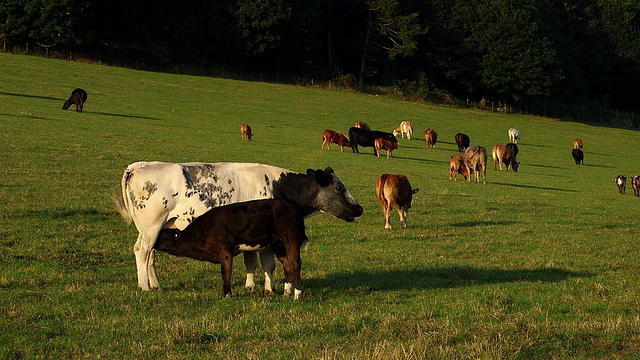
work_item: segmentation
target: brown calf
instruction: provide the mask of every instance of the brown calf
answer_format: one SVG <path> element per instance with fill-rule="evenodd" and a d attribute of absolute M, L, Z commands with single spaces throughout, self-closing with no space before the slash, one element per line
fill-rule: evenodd
<path fill-rule="evenodd" d="M 573 142 L 573 145 L 574 149 L 582 149 L 583 147 L 583 141 L 579 138 L 575 138 Z"/>
<path fill-rule="evenodd" d="M 427 128 L 424 132 L 424 137 L 426 144 L 428 148 L 434 148 L 436 147 L 437 137 L 437 132 L 429 128 Z"/>
<path fill-rule="evenodd" d="M 473 146 L 466 149 L 463 154 L 463 159 L 465 163 L 469 170 L 474 172 L 475 178 L 475 182 L 478 183 L 479 181 L 479 173 L 482 172 L 483 181 L 486 185 L 486 172 L 487 152 L 485 147 L 479 146 Z M 470 182 L 470 177 L 466 180 Z"/>
<path fill-rule="evenodd" d="M 619 191 L 621 194 L 625 194 L 626 190 L 626 177 L 623 175 L 619 175 L 615 178 L 615 182 Z M 634 188 L 634 192 L 635 194 L 635 190 Z"/>
<path fill-rule="evenodd" d="M 635 175 L 637 176 L 633 176 L 631 182 L 635 197 L 640 197 L 640 175 Z"/>
<path fill-rule="evenodd" d="M 344 135 L 338 133 L 332 130 L 326 129 L 323 133 L 323 140 L 321 148 L 323 150 L 326 143 L 327 150 L 330 150 L 330 143 L 338 144 L 342 153 L 344 151 L 342 147 L 351 147 L 351 144 Z"/>
<path fill-rule="evenodd" d="M 398 148 L 399 144 L 398 142 L 393 142 L 393 141 L 381 138 L 377 138 L 374 142 L 374 146 L 378 159 L 380 156 L 380 150 L 384 149 L 385 151 L 386 149 L 386 157 L 388 160 L 391 154 L 392 157 L 392 152 L 393 150 Z"/>
<path fill-rule="evenodd" d="M 241 136 L 242 140 L 247 140 L 251 141 L 253 136 L 251 128 L 249 125 L 243 123 L 240 127 Z"/>
<path fill-rule="evenodd" d="M 62 109 L 67 110 L 72 104 L 76 106 L 76 112 L 82 112 L 84 103 L 87 99 L 87 95 L 86 91 L 80 88 L 77 88 L 72 91 L 73 92 L 68 100 L 64 102 Z"/>
<path fill-rule="evenodd" d="M 458 155 L 453 155 L 455 156 L 451 156 L 449 164 L 449 177 L 450 181 L 452 178 L 457 182 L 457 174 L 461 174 L 466 181 L 470 176 L 469 171 L 462 157 Z"/>
<path fill-rule="evenodd" d="M 377 196 L 382 208 L 385 219 L 385 229 L 391 229 L 390 218 L 394 206 L 397 210 L 400 218 L 400 224 L 403 228 L 407 228 L 406 220 L 408 211 L 411 206 L 412 200 L 412 196 L 420 190 L 418 189 L 412 189 L 408 179 L 403 175 L 382 174 L 376 181 L 376 190 Z"/>

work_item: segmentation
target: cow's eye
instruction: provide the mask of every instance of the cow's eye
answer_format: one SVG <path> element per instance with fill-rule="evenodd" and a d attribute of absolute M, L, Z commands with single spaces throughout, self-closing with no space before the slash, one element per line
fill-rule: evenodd
<path fill-rule="evenodd" d="M 338 192 L 342 192 L 344 191 L 344 187 L 342 185 L 338 185 L 337 184 L 336 189 Z"/>

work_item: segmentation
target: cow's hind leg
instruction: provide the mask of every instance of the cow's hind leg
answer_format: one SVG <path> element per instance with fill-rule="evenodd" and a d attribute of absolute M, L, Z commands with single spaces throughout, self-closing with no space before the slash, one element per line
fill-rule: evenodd
<path fill-rule="evenodd" d="M 407 212 L 402 208 L 398 206 L 396 206 L 397 211 L 399 215 L 401 227 L 406 228 L 407 226 L 406 222 Z"/>
<path fill-rule="evenodd" d="M 286 249 L 283 243 L 276 243 L 272 247 L 276 255 L 283 266 L 285 277 L 284 291 L 283 296 L 290 296 L 292 291 L 292 286 L 294 289 L 294 300 L 298 300 L 302 294 L 301 287 L 300 273 L 301 271 L 301 261 L 299 248 L 297 248 L 290 246 Z"/>
<path fill-rule="evenodd" d="M 144 291 L 154 290 L 160 287 L 156 276 L 151 282 L 150 276 L 152 272 L 155 275 L 155 269 L 151 272 L 150 269 L 154 264 L 153 257 L 153 245 L 156 238 L 144 233 L 140 233 L 134 246 L 134 252 L 136 261 L 138 280 L 138 288 Z"/>
<path fill-rule="evenodd" d="M 262 266 L 264 271 L 264 291 L 265 295 L 268 295 L 275 291 L 275 284 L 273 274 L 275 270 L 275 266 L 274 253 L 270 247 L 260 252 L 260 257 Z"/>
<path fill-rule="evenodd" d="M 257 262 L 258 257 L 257 253 L 253 252 L 244 252 L 243 255 L 244 262 L 246 269 L 246 275 L 245 288 L 251 291 L 255 288 L 254 276 L 258 261 Z"/>

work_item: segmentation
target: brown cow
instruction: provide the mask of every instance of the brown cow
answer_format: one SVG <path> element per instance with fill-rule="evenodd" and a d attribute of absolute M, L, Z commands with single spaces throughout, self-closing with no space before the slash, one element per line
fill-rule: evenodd
<path fill-rule="evenodd" d="M 354 127 L 359 128 L 366 130 L 370 130 L 370 129 L 369 125 L 365 122 L 359 121 L 361 122 L 356 122 L 354 125 Z"/>
<path fill-rule="evenodd" d="M 635 175 L 637 176 L 633 176 L 631 182 L 635 197 L 640 197 L 640 175 Z"/>
<path fill-rule="evenodd" d="M 87 99 L 87 95 L 86 91 L 80 88 L 77 88 L 72 91 L 71 97 L 68 100 L 64 102 L 62 109 L 66 110 L 72 105 L 76 105 L 76 112 L 83 112 L 83 105 Z"/>
<path fill-rule="evenodd" d="M 437 137 L 437 132 L 429 128 L 427 128 L 424 132 L 424 137 L 426 144 L 428 148 L 434 148 L 436 147 Z"/>
<path fill-rule="evenodd" d="M 583 141 L 579 138 L 575 138 L 573 142 L 573 145 L 574 149 L 582 149 L 583 147 Z"/>
<path fill-rule="evenodd" d="M 515 172 L 517 172 L 520 163 L 516 161 L 517 149 L 517 145 L 510 143 L 505 146 L 500 144 L 496 144 L 492 149 L 492 155 L 494 162 L 494 170 L 498 170 L 497 169 L 496 165 L 497 163 L 501 171 L 503 162 L 507 167 L 508 172 L 511 168 Z"/>
<path fill-rule="evenodd" d="M 615 182 L 619 191 L 621 194 L 625 194 L 626 190 L 626 177 L 623 175 L 619 175 L 615 178 Z M 635 189 L 634 192 L 635 194 Z"/>
<path fill-rule="evenodd" d="M 470 176 L 469 171 L 463 159 L 460 155 L 455 155 L 451 156 L 449 164 L 449 177 L 450 181 L 452 178 L 457 182 L 457 174 L 461 174 L 466 181 Z"/>
<path fill-rule="evenodd" d="M 242 124 L 240 128 L 240 129 L 242 140 L 247 140 L 251 141 L 253 136 L 252 131 L 250 126 L 246 124 Z"/>
<path fill-rule="evenodd" d="M 479 146 L 473 146 L 466 149 L 463 154 L 463 159 L 465 163 L 469 170 L 474 172 L 475 178 L 475 182 L 478 183 L 479 181 L 479 173 L 482 172 L 483 181 L 486 185 L 486 173 L 487 151 L 485 147 Z M 470 182 L 470 177 L 466 180 Z"/>
<path fill-rule="evenodd" d="M 457 145 L 459 152 L 463 152 L 467 148 L 470 146 L 470 139 L 468 135 L 460 133 L 455 134 L 455 141 Z"/>
<path fill-rule="evenodd" d="M 380 156 L 380 150 L 384 149 L 385 150 L 386 150 L 387 159 L 389 159 L 390 155 L 392 156 L 392 152 L 393 150 L 398 148 L 399 144 L 398 142 L 393 142 L 393 141 L 381 138 L 377 138 L 374 142 L 374 146 L 378 159 Z"/>
<path fill-rule="evenodd" d="M 321 148 L 323 150 L 326 143 L 327 150 L 330 150 L 330 143 L 338 144 L 342 153 L 344 151 L 342 147 L 351 147 L 351 144 L 344 135 L 338 133 L 332 130 L 326 129 L 323 133 L 323 140 Z"/>
<path fill-rule="evenodd" d="M 412 196 L 420 190 L 418 189 L 412 189 L 408 179 L 403 175 L 382 174 L 376 181 L 376 190 L 377 196 L 382 208 L 385 219 L 385 229 L 391 229 L 391 225 L 389 221 L 393 207 L 397 209 L 400 219 L 400 224 L 403 228 L 407 228 L 406 220 L 408 211 L 411 206 L 412 200 Z"/>
<path fill-rule="evenodd" d="M 408 140 L 410 140 L 413 135 L 413 126 L 411 122 L 407 121 L 402 121 L 398 127 L 393 131 L 393 135 L 396 136 L 400 133 L 403 139 L 406 133 Z"/>

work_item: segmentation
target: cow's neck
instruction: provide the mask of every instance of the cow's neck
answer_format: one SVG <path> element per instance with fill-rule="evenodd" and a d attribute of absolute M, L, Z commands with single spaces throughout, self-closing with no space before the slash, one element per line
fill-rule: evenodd
<path fill-rule="evenodd" d="M 293 201 L 303 208 L 305 218 L 306 217 L 318 211 L 316 200 L 319 188 L 319 186 L 313 176 L 297 173 L 289 173 L 281 175 L 281 178 L 274 182 L 274 198 L 279 199 L 285 199 Z"/>

